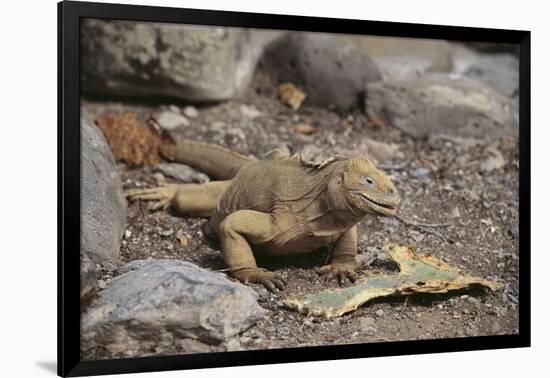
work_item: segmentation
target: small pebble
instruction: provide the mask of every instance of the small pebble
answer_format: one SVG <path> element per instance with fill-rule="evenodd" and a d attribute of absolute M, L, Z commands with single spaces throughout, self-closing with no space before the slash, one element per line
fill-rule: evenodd
<path fill-rule="evenodd" d="M 430 169 L 426 168 L 417 168 L 409 172 L 410 175 L 415 178 L 420 179 L 424 178 L 428 176 L 430 172 Z"/>
<path fill-rule="evenodd" d="M 167 229 L 169 230 L 162 231 L 161 230 L 160 235 L 165 237 L 170 236 L 174 233 L 173 229 Z"/>
<path fill-rule="evenodd" d="M 191 106 L 186 106 L 183 110 L 183 114 L 188 117 L 190 118 L 194 118 L 198 117 L 199 113 L 197 109 L 195 107 Z"/>
<path fill-rule="evenodd" d="M 462 217 L 461 216 L 460 212 L 458 208 L 459 207 L 454 207 L 451 211 L 450 216 L 450 218 L 454 219 Z"/>
<path fill-rule="evenodd" d="M 254 119 L 255 118 L 263 115 L 264 114 L 253 106 L 243 105 L 240 106 L 240 111 L 243 116 L 250 119 Z"/>
<path fill-rule="evenodd" d="M 469 303 L 476 304 L 479 302 L 476 298 L 468 296 L 467 300 Z"/>
<path fill-rule="evenodd" d="M 169 111 L 165 111 L 157 114 L 153 117 L 158 124 L 162 129 L 170 131 L 175 129 L 181 126 L 188 126 L 189 122 L 182 114 L 176 113 Z"/>
<path fill-rule="evenodd" d="M 458 180 L 460 181 L 456 181 L 451 184 L 453 188 L 457 190 L 461 190 L 465 188 L 466 186 L 464 181 Z"/>
<path fill-rule="evenodd" d="M 379 317 L 382 317 L 384 315 L 384 311 L 382 309 L 378 309 L 380 310 L 375 311 L 375 315 Z"/>

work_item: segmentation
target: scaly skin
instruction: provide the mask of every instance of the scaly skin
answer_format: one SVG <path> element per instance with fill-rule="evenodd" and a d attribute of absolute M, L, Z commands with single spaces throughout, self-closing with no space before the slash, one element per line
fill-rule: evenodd
<path fill-rule="evenodd" d="M 201 143 L 199 148 L 190 148 L 196 142 L 178 141 L 178 160 L 190 164 L 201 160 L 201 168 L 217 177 L 232 180 L 216 181 L 200 185 L 194 184 L 172 185 L 151 189 L 129 191 L 126 196 L 132 200 L 138 199 L 159 201 L 152 208 L 165 208 L 171 205 L 180 213 L 211 217 L 210 222 L 220 240 L 225 261 L 231 275 L 245 283 L 252 282 L 261 283 L 270 290 L 283 289 L 286 284 L 281 277 L 257 266 L 252 247 L 257 246 L 256 253 L 268 253 L 275 256 L 310 252 L 326 245 L 333 245 L 330 264 L 320 268 L 318 273 L 337 278 L 341 284 L 348 279 L 352 282 L 356 280 L 357 223 L 368 214 L 393 217 L 400 202 L 400 197 L 395 187 L 386 175 L 375 167 L 365 155 L 348 159 L 338 156 L 319 164 L 304 161 L 299 155 L 290 157 L 278 151 L 271 152 L 264 160 L 254 160 L 216 146 Z"/>

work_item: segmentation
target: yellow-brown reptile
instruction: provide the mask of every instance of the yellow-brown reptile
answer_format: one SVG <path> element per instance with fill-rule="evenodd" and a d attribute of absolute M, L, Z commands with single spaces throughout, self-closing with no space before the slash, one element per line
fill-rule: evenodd
<path fill-rule="evenodd" d="M 321 268 L 320 272 L 337 278 L 341 284 L 345 279 L 356 280 L 357 223 L 368 214 L 393 217 L 400 202 L 400 197 L 394 185 L 384 173 L 376 168 L 366 155 L 351 158 L 335 157 L 319 164 L 305 161 L 298 155 L 289 156 L 279 151 L 273 151 L 261 160 L 247 157 L 215 145 L 185 140 L 177 140 L 176 161 L 187 164 L 203 171 L 218 181 L 201 184 L 172 184 L 150 189 L 130 190 L 126 194 L 129 199 L 156 200 L 155 209 L 173 206 L 178 213 L 210 218 L 211 225 L 220 239 L 225 261 L 231 275 L 245 283 L 252 282 L 260 283 L 270 290 L 283 289 L 286 283 L 280 276 L 257 266 L 251 246 L 255 246 L 256 253 L 268 253 L 274 255 L 285 255 L 310 252 L 326 245 L 333 245 L 330 264 Z"/>

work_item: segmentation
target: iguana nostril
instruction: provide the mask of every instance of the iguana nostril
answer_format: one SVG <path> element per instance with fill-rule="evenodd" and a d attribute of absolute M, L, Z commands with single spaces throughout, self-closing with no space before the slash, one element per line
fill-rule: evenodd
<path fill-rule="evenodd" d="M 388 188 L 387 191 L 389 194 L 394 194 L 394 189 L 392 188 Z"/>

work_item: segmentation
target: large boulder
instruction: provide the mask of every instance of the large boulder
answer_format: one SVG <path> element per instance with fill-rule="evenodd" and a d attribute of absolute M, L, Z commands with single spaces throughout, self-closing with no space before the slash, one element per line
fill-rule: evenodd
<path fill-rule="evenodd" d="M 516 97 L 519 93 L 519 62 L 518 57 L 512 54 L 504 52 L 488 54 L 479 52 L 458 44 L 454 46 L 452 55 L 453 59 L 453 72 L 483 83 L 494 89 L 507 97 Z"/>
<path fill-rule="evenodd" d="M 81 29 L 81 61 L 83 90 L 88 93 L 129 96 L 168 96 L 190 101 L 205 102 L 231 99 L 242 94 L 251 80 L 255 67 L 264 47 L 277 33 L 269 31 L 260 31 L 248 29 L 195 26 L 177 24 L 85 19 Z"/>
<path fill-rule="evenodd" d="M 95 263 L 107 269 L 112 269 L 116 267 L 120 244 L 126 220 L 126 200 L 123 193 L 121 181 L 116 169 L 113 156 L 100 129 L 91 121 L 87 115 L 83 115 L 80 120 L 81 134 L 81 167 L 80 190 L 81 212 L 81 233 L 80 238 L 81 250 Z"/>
<path fill-rule="evenodd" d="M 208 343 L 218 343 L 249 328 L 264 315 L 264 311 L 257 302 L 258 296 L 254 290 L 247 286 L 229 280 L 221 273 L 215 273 L 200 268 L 190 263 L 177 260 L 136 260 L 126 265 L 119 271 L 123 273 L 113 279 L 108 287 L 99 293 L 98 298 L 81 317 L 81 350 L 99 353 L 103 353 L 107 356 L 137 356 L 153 352 L 158 353 L 169 353 L 175 351 L 182 338 L 189 338 Z"/>
<path fill-rule="evenodd" d="M 416 137 L 442 134 L 454 136 L 494 139 L 503 136 L 517 136 L 518 130 L 516 115 L 514 110 L 515 106 L 510 99 L 484 85 L 465 78 L 459 78 L 447 75 L 430 74 L 416 79 L 390 81 L 379 83 L 374 83 L 367 85 L 366 107 L 369 118 L 395 126 Z"/>
<path fill-rule="evenodd" d="M 94 294 L 96 290 L 98 285 L 97 281 L 97 277 L 95 265 L 87 255 L 87 254 L 80 250 L 80 300 L 84 302 L 88 300 Z"/>
<path fill-rule="evenodd" d="M 381 76 L 379 70 L 369 57 L 350 44 L 335 35 L 316 33 L 289 33 L 275 41 L 266 49 L 262 62 L 262 70 L 277 83 L 291 82 L 306 93 L 305 103 L 323 106 L 334 106 L 339 109 L 345 110 L 360 105 L 359 101 L 367 83 L 380 80 Z"/>

